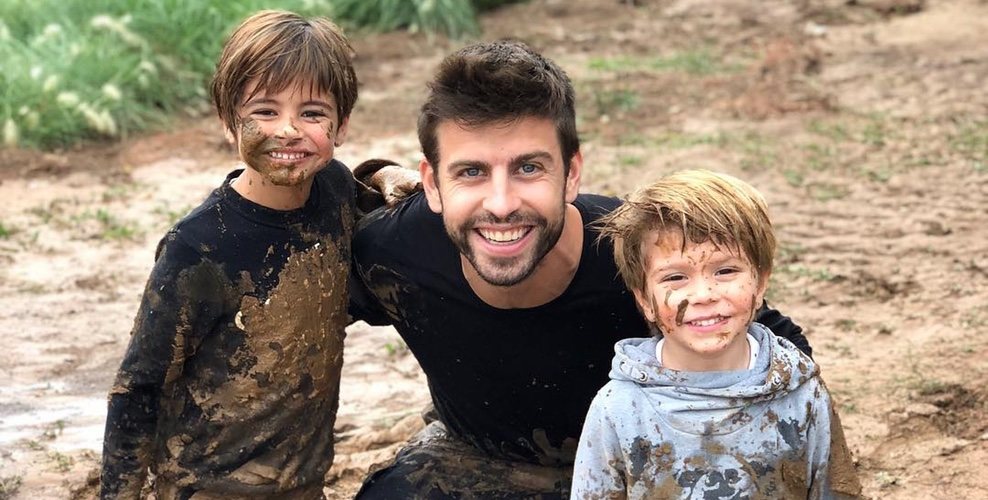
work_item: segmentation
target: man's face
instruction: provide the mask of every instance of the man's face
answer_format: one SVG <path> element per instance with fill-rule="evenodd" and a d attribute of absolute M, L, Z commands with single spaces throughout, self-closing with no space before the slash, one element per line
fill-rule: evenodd
<path fill-rule="evenodd" d="M 447 233 L 460 252 L 484 280 L 495 286 L 513 286 L 530 276 L 544 256 L 554 247 L 562 232 L 566 204 L 574 200 L 577 193 L 582 159 L 579 153 L 573 156 L 567 177 L 554 124 L 550 119 L 528 117 L 514 121 L 488 124 L 467 128 L 450 121 L 441 122 L 436 131 L 440 164 L 436 167 L 423 160 L 420 169 L 430 209 L 442 215 Z"/>
<path fill-rule="evenodd" d="M 683 244 L 682 233 L 653 231 L 645 237 L 643 244 L 645 268 L 645 291 L 635 291 L 636 298 L 647 319 L 660 328 L 667 342 L 664 351 L 683 359 L 713 359 L 740 345 L 753 318 L 756 308 L 760 305 L 766 288 L 767 278 L 759 278 L 756 271 L 749 261 L 730 249 L 721 248 L 711 242 Z"/>
<path fill-rule="evenodd" d="M 241 158 L 248 166 L 259 173 L 271 184 L 278 186 L 294 186 L 307 182 L 333 158 L 334 149 L 342 143 L 346 135 L 347 119 L 339 124 L 335 99 L 332 95 L 313 91 L 310 85 L 289 85 L 285 90 L 275 93 L 262 89 L 255 92 L 255 83 L 248 85 L 246 95 L 250 96 L 238 109 L 241 119 L 234 138 Z"/>

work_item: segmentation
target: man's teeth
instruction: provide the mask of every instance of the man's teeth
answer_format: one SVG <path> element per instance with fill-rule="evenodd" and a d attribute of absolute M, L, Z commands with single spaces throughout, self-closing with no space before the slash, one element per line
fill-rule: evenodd
<path fill-rule="evenodd" d="M 710 326 L 715 324 L 723 320 L 725 318 L 717 316 L 717 317 L 695 321 L 690 322 L 690 324 L 696 326 L 701 327 Z"/>
<path fill-rule="evenodd" d="M 485 238 L 491 241 L 501 243 L 515 241 L 523 237 L 527 229 L 521 228 L 520 229 L 506 230 L 508 231 L 479 230 L 480 234 Z"/>
<path fill-rule="evenodd" d="M 305 155 L 304 153 L 294 152 L 283 152 L 273 151 L 268 154 L 272 157 L 279 160 L 286 160 L 290 161 L 302 159 Z"/>

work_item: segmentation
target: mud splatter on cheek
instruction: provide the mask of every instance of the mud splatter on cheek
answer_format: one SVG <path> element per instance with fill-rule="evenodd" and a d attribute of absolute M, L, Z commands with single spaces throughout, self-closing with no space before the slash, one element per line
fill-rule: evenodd
<path fill-rule="evenodd" d="M 669 302 L 672 292 L 672 290 L 667 290 L 664 301 L 664 305 L 667 307 L 670 307 Z"/>
<path fill-rule="evenodd" d="M 683 319 L 689 303 L 688 299 L 683 299 L 679 304 L 677 308 L 676 321 L 676 326 L 683 326 Z"/>
<path fill-rule="evenodd" d="M 244 161 L 256 169 L 263 163 L 264 156 L 264 144 L 268 138 L 256 121 L 251 119 L 245 119 L 242 123 L 240 129 L 240 143 L 239 147 L 241 156 Z"/>
<path fill-rule="evenodd" d="M 330 142 L 335 144 L 336 140 L 336 133 L 337 129 L 334 121 L 329 121 L 326 130 L 326 137 Z"/>

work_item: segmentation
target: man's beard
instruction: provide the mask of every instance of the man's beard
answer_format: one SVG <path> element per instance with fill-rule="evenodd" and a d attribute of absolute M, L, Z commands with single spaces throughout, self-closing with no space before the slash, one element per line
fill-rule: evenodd
<path fill-rule="evenodd" d="M 447 226 L 447 234 L 459 251 L 470 263 L 483 280 L 494 286 L 507 287 L 520 283 L 531 275 L 545 256 L 557 243 L 563 230 L 565 206 L 564 204 L 555 223 L 550 223 L 546 218 L 536 213 L 524 214 L 516 212 L 502 219 L 487 214 L 470 218 L 453 231 Z M 478 224 L 496 224 L 494 223 L 531 226 L 530 232 L 536 232 L 536 241 L 520 255 L 504 258 L 486 256 L 480 260 L 469 243 L 469 235 Z"/>

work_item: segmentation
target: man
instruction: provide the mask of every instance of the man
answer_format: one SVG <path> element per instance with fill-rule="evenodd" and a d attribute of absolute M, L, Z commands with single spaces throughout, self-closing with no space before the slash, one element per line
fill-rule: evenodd
<path fill-rule="evenodd" d="M 425 159 L 419 165 L 425 192 L 413 195 L 390 211 L 375 212 L 362 220 L 353 244 L 358 280 L 351 301 L 351 314 L 372 324 L 393 324 L 425 371 L 438 417 L 398 455 L 394 464 L 368 478 L 357 498 L 534 497 L 567 498 L 576 446 L 590 400 L 606 381 L 614 343 L 621 338 L 648 336 L 648 328 L 618 275 L 609 241 L 598 241 L 594 221 L 619 205 L 618 199 L 578 193 L 583 164 L 575 123 L 574 92 L 568 77 L 555 64 L 518 42 L 493 42 L 469 46 L 445 58 L 437 72 L 419 118 L 418 131 Z M 809 351 L 799 328 L 777 312 L 763 307 L 757 320 Z"/>

